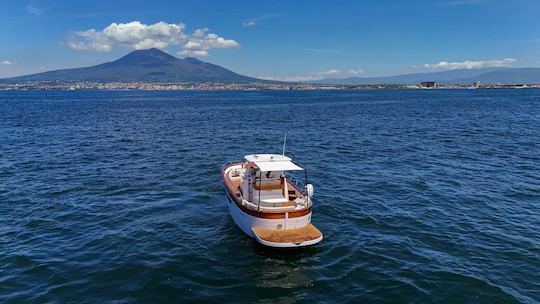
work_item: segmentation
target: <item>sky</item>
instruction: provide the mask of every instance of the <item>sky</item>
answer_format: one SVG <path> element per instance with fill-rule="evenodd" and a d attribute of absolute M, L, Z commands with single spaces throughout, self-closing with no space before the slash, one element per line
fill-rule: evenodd
<path fill-rule="evenodd" d="M 501 67 L 540 67 L 540 0 L 474 0 L 344 1 L 340 0 L 326 1 L 239 1 L 107 0 L 80 1 L 74 0 L 0 0 L 0 78 L 36 73 L 57 69 L 89 66 L 117 59 L 133 50 L 156 47 L 180 58 L 188 56 L 223 66 L 241 74 L 268 79 L 299 81 L 326 78 L 367 77 L 468 68 Z"/>

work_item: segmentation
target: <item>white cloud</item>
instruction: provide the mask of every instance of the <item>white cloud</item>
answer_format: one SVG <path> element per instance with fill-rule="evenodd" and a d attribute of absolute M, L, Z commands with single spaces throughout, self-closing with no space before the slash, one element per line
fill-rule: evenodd
<path fill-rule="evenodd" d="M 325 77 L 326 78 L 344 78 L 356 76 L 364 72 L 360 69 L 350 69 L 345 71 L 341 71 L 336 69 L 332 69 L 327 71 L 322 72 L 318 72 L 316 75 Z"/>
<path fill-rule="evenodd" d="M 189 56 L 203 57 L 208 56 L 208 51 L 213 48 L 237 48 L 241 45 L 234 40 L 225 39 L 213 33 L 209 33 L 209 29 L 197 29 L 191 36 L 183 32 L 186 27 L 184 23 L 172 24 L 161 21 L 154 24 L 144 24 L 138 21 L 126 23 L 113 23 L 102 30 L 91 29 L 84 31 L 73 32 L 67 44 L 71 48 L 78 50 L 88 50 L 104 52 L 110 51 L 116 47 L 121 47 L 131 49 L 163 48 L 176 45 L 181 46 L 183 50 L 179 54 Z"/>
<path fill-rule="evenodd" d="M 188 42 L 184 45 L 183 50 L 178 53 L 178 54 L 186 56 L 203 57 L 208 56 L 208 51 L 213 48 L 239 48 L 240 44 L 234 40 L 225 39 L 217 35 L 212 33 L 208 33 L 209 29 L 197 29 L 191 36 Z"/>
<path fill-rule="evenodd" d="M 331 69 L 331 70 L 319 72 L 310 75 L 302 76 L 262 76 L 257 78 L 268 80 L 293 82 L 313 81 L 332 78 L 343 78 L 354 77 L 359 75 L 363 73 L 363 70 L 359 69 L 351 69 L 342 71 L 335 69 Z"/>
<path fill-rule="evenodd" d="M 13 63 L 12 61 L 8 60 L 4 60 L 0 62 L 1 65 L 12 65 Z"/>
<path fill-rule="evenodd" d="M 252 20 L 245 20 L 242 22 L 242 26 L 247 27 L 251 27 L 256 25 L 256 21 Z"/>
<path fill-rule="evenodd" d="M 283 14 L 279 13 L 268 13 L 270 14 L 266 14 L 258 16 L 243 20 L 242 22 L 242 26 L 247 27 L 252 27 L 258 24 L 259 22 L 272 19 L 279 18 L 283 16 Z"/>
<path fill-rule="evenodd" d="M 79 50 L 90 50 L 107 52 L 118 46 L 133 49 L 163 48 L 172 45 L 180 44 L 186 40 L 186 36 L 183 32 L 186 26 L 182 23 L 176 24 L 169 24 L 161 21 L 154 24 L 147 25 L 137 21 L 126 23 L 113 23 L 101 31 L 91 29 L 86 31 L 74 32 L 68 44 L 69 47 Z"/>
<path fill-rule="evenodd" d="M 26 7 L 27 11 L 31 14 L 37 16 L 39 16 L 45 13 L 47 9 L 43 8 L 40 7 L 33 2 L 30 2 Z"/>
<path fill-rule="evenodd" d="M 514 65 L 518 60 L 511 58 L 504 58 L 506 59 L 498 60 L 472 61 L 454 62 L 442 61 L 438 63 L 432 64 L 424 64 L 423 67 L 430 69 L 452 70 L 459 69 L 475 69 L 493 67 L 510 67 Z"/>

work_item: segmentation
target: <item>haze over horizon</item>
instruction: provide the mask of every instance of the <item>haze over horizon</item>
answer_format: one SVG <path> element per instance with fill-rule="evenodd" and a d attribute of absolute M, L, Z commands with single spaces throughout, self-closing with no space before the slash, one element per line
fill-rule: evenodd
<path fill-rule="evenodd" d="M 536 67 L 540 65 L 540 22 L 538 16 L 540 3 L 535 1 L 470 0 L 410 1 L 403 3 L 384 1 L 362 3 L 334 2 L 303 2 L 253 3 L 245 1 L 230 3 L 154 1 L 151 9 L 142 1 L 128 1 L 77 3 L 32 0 L 28 1 L 5 1 L 0 16 L 0 24 L 5 30 L 0 32 L 0 78 L 31 74 L 49 70 L 88 66 L 114 60 L 136 49 L 159 48 L 178 57 L 190 56 L 228 68 L 240 74 L 271 80 L 300 81 L 333 78 L 382 76 L 409 73 L 492 67 Z"/>

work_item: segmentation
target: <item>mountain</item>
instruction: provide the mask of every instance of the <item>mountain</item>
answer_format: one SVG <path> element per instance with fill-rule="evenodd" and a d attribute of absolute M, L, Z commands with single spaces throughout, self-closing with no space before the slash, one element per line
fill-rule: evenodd
<path fill-rule="evenodd" d="M 5 79 L 4 82 L 52 81 L 67 82 L 83 81 L 96 82 L 158 82 L 169 83 L 188 82 L 199 83 L 203 82 L 226 83 L 250 83 L 267 81 L 240 75 L 222 67 L 193 58 L 179 59 L 155 48 L 144 50 L 136 50 L 115 61 L 89 67 L 57 70 L 36 74 Z"/>
<path fill-rule="evenodd" d="M 484 84 L 536 84 L 540 83 L 540 68 L 513 68 L 511 69 L 504 69 L 496 70 L 478 75 L 475 77 L 462 78 L 453 80 L 452 83 L 471 83 L 475 81 L 479 81 Z"/>
<path fill-rule="evenodd" d="M 484 69 L 462 69 L 438 72 L 426 73 L 417 73 L 383 77 L 373 77 L 369 78 L 359 77 L 354 77 L 342 79 L 325 79 L 312 82 L 318 84 L 366 85 L 393 84 L 406 85 L 417 84 L 423 81 L 435 81 L 444 84 L 467 84 L 479 81 L 484 84 L 523 84 L 540 83 L 540 68 L 486 68 Z"/>
<path fill-rule="evenodd" d="M 75 82 L 79 81 L 98 82 L 197 83 L 211 82 L 216 83 L 281 83 L 276 81 L 262 80 L 238 74 L 222 67 L 193 58 L 180 59 L 170 55 L 158 49 L 151 49 L 134 51 L 115 61 L 89 67 L 58 70 L 36 74 L 4 79 L 0 79 L 4 83 L 27 82 Z M 424 81 L 435 81 L 442 84 L 467 84 L 479 81 L 484 84 L 525 84 L 540 83 L 540 68 L 489 68 L 485 69 L 465 69 L 428 73 L 417 73 L 383 77 L 373 77 L 369 78 L 355 77 L 340 79 L 326 79 L 310 82 L 315 84 L 360 85 L 382 85 L 395 84 L 400 85 L 417 84 Z"/>

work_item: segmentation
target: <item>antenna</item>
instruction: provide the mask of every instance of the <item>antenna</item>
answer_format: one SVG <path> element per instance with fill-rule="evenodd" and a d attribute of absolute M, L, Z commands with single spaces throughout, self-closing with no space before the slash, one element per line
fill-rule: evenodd
<path fill-rule="evenodd" d="M 284 157 L 285 153 L 286 145 L 287 136 L 287 132 L 285 132 L 284 140 L 283 145 L 283 150 L 282 154 Z"/>

